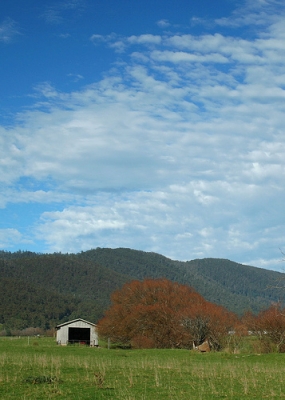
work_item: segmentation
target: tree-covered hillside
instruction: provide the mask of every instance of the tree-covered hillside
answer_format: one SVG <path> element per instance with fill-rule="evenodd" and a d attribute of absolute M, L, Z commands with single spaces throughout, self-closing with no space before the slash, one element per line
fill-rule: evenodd
<path fill-rule="evenodd" d="M 109 304 L 111 292 L 120 287 L 127 281 L 128 277 L 117 273 L 93 262 L 81 259 L 75 255 L 49 254 L 37 255 L 23 252 L 15 254 L 8 253 L 7 258 L 4 252 L 0 261 L 0 322 L 11 329 L 15 328 L 20 329 L 29 326 L 39 326 L 45 328 L 52 328 L 58 323 L 70 319 L 80 317 L 95 321 L 102 317 L 104 311 Z"/>
<path fill-rule="evenodd" d="M 136 279 L 141 280 L 145 278 L 164 278 L 191 286 L 209 301 L 222 305 L 234 312 L 240 314 L 248 310 L 257 312 L 261 309 L 269 306 L 272 302 L 283 301 L 285 291 L 276 289 L 276 284 L 284 279 L 285 275 L 280 273 L 238 264 L 228 260 L 218 259 L 204 259 L 185 262 L 173 261 L 159 254 L 123 248 L 115 249 L 99 248 L 76 254 L 40 254 L 29 252 L 0 252 L 0 324 L 9 329 L 21 329 L 31 326 L 37 326 L 47 329 L 67 320 L 79 317 L 95 322 L 103 316 L 105 310 L 110 306 L 110 296 L 113 291 L 121 287 L 126 282 Z"/>
<path fill-rule="evenodd" d="M 186 262 L 174 261 L 156 253 L 139 251 L 125 248 L 112 249 L 100 248 L 80 253 L 79 256 L 93 261 L 105 266 L 114 271 L 128 275 L 133 279 L 156 278 L 164 277 L 173 281 L 190 285 L 194 288 L 208 300 L 224 306 L 238 314 L 242 314 L 245 311 L 249 310 L 256 312 L 274 302 L 280 301 L 283 302 L 285 294 L 285 290 L 276 289 L 277 283 L 283 281 L 285 284 L 285 274 L 236 263 L 229 260 L 212 258 L 188 261 Z"/>

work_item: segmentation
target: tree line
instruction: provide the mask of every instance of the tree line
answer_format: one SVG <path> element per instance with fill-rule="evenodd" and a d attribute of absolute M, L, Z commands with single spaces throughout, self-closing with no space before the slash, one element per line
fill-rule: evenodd
<path fill-rule="evenodd" d="M 221 306 L 212 303 L 206 300 L 197 292 L 189 286 L 170 281 L 166 279 L 146 279 L 142 281 L 135 280 L 125 284 L 121 289 L 114 292 L 112 296 L 112 304 L 98 324 L 99 337 L 134 348 L 190 348 L 192 343 L 197 346 L 207 341 L 213 350 L 219 350 L 234 343 L 236 345 L 239 338 L 250 335 L 254 335 L 258 338 L 261 351 L 272 351 L 285 352 L 285 310 L 278 304 L 273 304 L 268 309 L 261 311 L 257 316 L 250 312 L 245 313 L 241 318 L 234 313 Z"/>
<path fill-rule="evenodd" d="M 184 262 L 174 261 L 155 253 L 122 248 L 116 249 L 99 248 L 76 254 L 40 254 L 26 251 L 8 252 L 0 251 L 0 334 L 20 332 L 28 328 L 52 329 L 58 324 L 77 318 L 82 318 L 97 323 L 104 315 L 110 304 L 111 294 L 127 282 L 134 281 L 142 281 L 147 277 L 153 279 L 165 278 L 173 282 L 191 287 L 208 301 L 206 308 L 210 310 L 210 303 L 222 306 L 241 317 L 245 311 L 250 311 L 255 315 L 284 297 L 284 290 L 276 287 L 276 281 L 284 278 L 284 274 L 238 264 L 228 260 L 218 259 L 206 259 Z M 193 319 L 185 319 L 184 324 L 193 327 Z M 204 326 L 205 322 L 198 317 L 194 324 Z M 278 304 L 281 309 L 284 305 Z"/>

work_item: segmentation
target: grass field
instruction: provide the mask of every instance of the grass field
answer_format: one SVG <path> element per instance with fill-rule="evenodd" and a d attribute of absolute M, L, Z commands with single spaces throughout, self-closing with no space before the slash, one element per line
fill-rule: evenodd
<path fill-rule="evenodd" d="M 35 400 L 48 399 L 120 399 L 127 400 L 206 399 L 285 399 L 285 354 L 245 354 L 209 353 L 201 354 L 185 350 L 118 350 L 101 348 L 97 349 L 83 346 L 57 346 L 53 338 L 16 338 L 0 338 L 0 400 L 17 399 Z"/>

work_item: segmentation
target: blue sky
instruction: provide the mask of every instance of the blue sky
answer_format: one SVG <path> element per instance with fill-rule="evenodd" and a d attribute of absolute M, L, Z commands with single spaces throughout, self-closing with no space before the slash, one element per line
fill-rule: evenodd
<path fill-rule="evenodd" d="M 227 258 L 234 261 L 269 269 L 283 270 L 282 253 L 285 248 L 285 184 L 285 119 L 285 5 L 281 0 L 236 1 L 232 0 L 200 1 L 183 0 L 123 1 L 114 0 L 28 1 L 11 0 L 0 4 L 0 71 L 1 75 L 0 110 L 0 248 L 7 251 L 28 250 L 39 252 L 77 252 L 99 247 L 123 247 L 156 252 L 176 260 L 188 260 L 207 257 Z"/>

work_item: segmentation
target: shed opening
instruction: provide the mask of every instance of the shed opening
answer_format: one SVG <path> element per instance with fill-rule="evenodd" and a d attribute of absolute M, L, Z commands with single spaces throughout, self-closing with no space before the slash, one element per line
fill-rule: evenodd
<path fill-rule="evenodd" d="M 87 328 L 69 327 L 68 332 L 68 342 L 71 343 L 80 343 L 90 345 L 90 328 Z"/>

